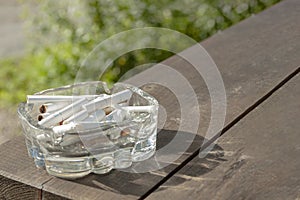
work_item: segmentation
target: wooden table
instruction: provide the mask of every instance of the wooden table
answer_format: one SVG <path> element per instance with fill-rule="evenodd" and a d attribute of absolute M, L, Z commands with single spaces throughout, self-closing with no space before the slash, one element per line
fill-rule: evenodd
<path fill-rule="evenodd" d="M 140 198 L 159 199 L 294 199 L 300 199 L 300 110 L 300 67 L 300 0 L 286 0 L 257 15 L 253 16 L 226 30 L 217 34 L 201 43 L 209 53 L 218 66 L 224 82 L 227 98 L 227 111 L 225 125 L 218 140 L 210 142 L 215 142 L 214 149 L 204 158 L 199 158 L 198 153 L 205 136 L 210 117 L 210 99 L 205 83 L 197 74 L 191 65 L 176 55 L 163 62 L 185 76 L 196 91 L 201 114 L 199 131 L 191 133 L 183 132 L 179 134 L 195 134 L 195 139 L 187 151 L 175 162 L 160 170 L 140 174 L 128 173 L 115 170 L 106 175 L 91 175 L 75 181 L 68 181 L 49 176 L 45 171 L 36 169 L 31 159 L 27 156 L 23 137 L 18 137 L 0 145 L 0 199 L 136 199 Z M 148 84 L 142 88 L 156 97 L 166 110 L 168 115 L 163 129 L 158 135 L 158 148 L 162 147 L 168 143 L 177 131 L 180 118 L 179 106 L 175 96 L 167 89 L 155 84 Z M 172 80 L 168 75 L 162 72 L 158 66 L 154 66 L 127 81 L 136 85 L 146 80 L 150 82 L 153 77 Z M 191 112 L 194 106 L 190 101 L 186 101 L 190 108 L 187 112 Z M 180 95 L 189 97 L 188 91 L 182 90 Z M 194 46 L 185 50 L 192 55 Z M 198 55 L 193 55 L 196 60 Z"/>

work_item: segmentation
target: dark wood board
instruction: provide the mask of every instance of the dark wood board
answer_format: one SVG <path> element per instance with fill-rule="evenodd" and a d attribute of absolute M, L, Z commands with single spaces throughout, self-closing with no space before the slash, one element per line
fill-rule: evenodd
<path fill-rule="evenodd" d="M 23 183 L 1 176 L 0 177 L 0 199 L 3 200 L 8 200 L 12 199 L 17 200 L 23 200 L 40 199 L 41 197 L 41 190 L 31 186 L 29 186 Z"/>
<path fill-rule="evenodd" d="M 70 200 L 67 198 L 56 195 L 55 194 L 43 191 L 42 192 L 42 200 Z"/>
<path fill-rule="evenodd" d="M 224 80 L 227 96 L 227 109 L 226 124 L 231 123 L 246 110 L 258 101 L 296 70 L 300 63 L 298 55 L 300 51 L 299 38 L 300 27 L 298 25 L 300 14 L 298 6 L 299 0 L 287 0 L 216 35 L 201 43 L 210 54 L 217 64 Z M 18 157 L 23 160 L 12 159 L 15 149 L 6 143 L 0 146 L 1 158 L 8 161 L 0 161 L 0 175 L 40 188 L 47 192 L 48 198 L 50 193 L 67 198 L 80 199 L 135 199 L 141 197 L 199 148 L 205 135 L 210 116 L 210 101 L 208 92 L 204 82 L 195 72 L 193 68 L 185 61 L 175 56 L 162 63 L 169 65 L 187 78 L 198 95 L 201 114 L 201 125 L 198 132 L 180 134 L 197 134 L 196 139 L 186 153 L 177 161 L 165 168 L 155 172 L 140 174 L 136 174 L 114 171 L 106 175 L 91 175 L 76 181 L 68 181 L 56 178 L 51 178 L 41 171 L 34 169 L 32 162 L 26 155 Z M 148 84 L 143 88 L 157 98 L 166 109 L 168 114 L 164 129 L 158 136 L 158 148 L 162 147 L 170 141 L 176 132 L 180 118 L 179 106 L 175 96 L 166 88 L 153 84 Z M 157 65 L 128 80 L 132 84 L 137 85 L 143 81 L 151 81 L 152 77 L 172 80 L 172 78 L 159 69 Z M 25 142 L 19 139 L 10 141 L 14 146 L 19 145 L 17 153 L 25 152 L 25 147 L 20 144 Z M 16 169 L 19 173 L 14 173 L 10 166 L 16 166 L 25 161 L 27 168 Z M 193 47 L 185 50 L 197 60 L 197 55 L 193 55 Z M 183 178 L 177 181 L 177 187 L 184 183 L 187 179 Z M 185 90 L 181 90 L 181 95 L 189 97 Z M 190 109 L 186 112 L 192 112 L 194 105 L 189 104 Z M 221 150 L 221 146 L 216 146 L 216 150 Z"/>
<path fill-rule="evenodd" d="M 220 146 L 222 150 L 211 153 L 206 160 L 197 157 L 190 162 L 157 190 L 149 195 L 147 199 L 228 199 L 277 199 L 294 200 L 300 198 L 300 126 L 299 122 L 300 116 L 300 74 L 298 74 L 272 96 L 249 114 L 219 139 L 216 144 Z M 185 183 L 178 185 L 176 182 L 182 178 L 185 178 Z M 205 171 L 211 171 L 206 174 Z"/>
<path fill-rule="evenodd" d="M 295 5 L 299 1 L 292 0 L 281 3 L 270 9 L 239 24 L 201 43 L 208 51 L 219 66 L 220 71 L 223 77 L 226 89 L 228 102 L 226 124 L 229 124 L 248 108 L 274 88 L 278 84 L 297 69 L 300 63 L 300 59 L 295 55 L 300 52 L 299 37 L 300 28 L 296 25 L 300 16 L 298 9 Z M 198 98 L 201 108 L 201 119 L 202 125 L 199 130 L 198 135 L 195 141 L 188 151 L 176 162 L 161 170 L 154 172 L 142 174 L 134 174 L 114 171 L 107 175 L 92 175 L 74 182 L 70 182 L 55 178 L 44 185 L 46 191 L 71 198 L 85 198 L 96 199 L 100 197 L 105 198 L 113 198 L 117 195 L 123 198 L 139 198 L 160 181 L 201 146 L 207 127 L 208 121 L 210 117 L 209 106 L 209 98 L 207 90 L 203 80 L 196 75 L 195 70 L 185 61 L 177 57 L 172 57 L 163 63 L 171 66 L 186 77 L 194 87 L 195 91 L 199 94 Z M 179 107 L 175 96 L 167 89 L 155 84 L 149 84 L 143 87 L 143 88 L 157 98 L 167 111 L 168 117 L 163 131 L 158 134 L 158 141 L 162 146 L 170 141 L 178 127 L 178 123 L 175 118 L 180 118 Z M 164 79 L 173 79 L 167 75 L 163 73 L 157 65 L 129 80 L 130 83 L 137 85 L 145 80 L 150 82 L 153 77 Z M 186 180 L 183 178 L 176 183 L 179 187 Z M 84 193 L 77 192 L 77 189 L 70 188 L 83 188 Z M 185 91 L 181 91 L 181 95 L 188 96 Z M 191 112 L 194 105 L 190 105 Z M 187 50 L 192 52 L 193 47 Z M 215 149 L 221 149 L 217 145 Z M 185 134 L 196 134 L 194 133 L 182 133 Z"/>
<path fill-rule="evenodd" d="M 24 137 L 20 136 L 13 139 L 1 145 L 0 146 L 0 156 L 1 160 L 0 165 L 0 178 L 1 176 L 0 185 L 0 194 L 6 197 L 11 197 L 17 198 L 20 194 L 20 199 L 23 195 L 23 199 L 36 199 L 33 197 L 41 196 L 41 192 L 42 184 L 52 178 L 44 170 L 40 170 L 36 168 L 31 158 L 29 158 L 25 145 Z M 8 198 L 6 199 L 12 199 Z"/>

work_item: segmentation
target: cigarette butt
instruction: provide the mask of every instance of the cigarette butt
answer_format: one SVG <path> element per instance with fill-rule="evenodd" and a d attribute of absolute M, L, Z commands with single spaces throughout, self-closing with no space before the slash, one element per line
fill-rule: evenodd
<path fill-rule="evenodd" d="M 85 109 L 71 116 L 62 123 L 65 124 L 72 122 L 71 121 L 77 122 L 81 121 L 85 119 L 89 116 L 87 111 Z"/>
<path fill-rule="evenodd" d="M 46 107 L 47 106 L 43 105 L 39 108 L 40 113 L 46 113 Z M 40 120 L 39 119 L 39 121 L 40 121 Z"/>
<path fill-rule="evenodd" d="M 103 109 L 106 115 L 110 114 L 114 109 L 113 107 L 107 107 Z"/>
<path fill-rule="evenodd" d="M 72 103 L 71 101 L 69 102 L 63 102 L 49 103 L 41 105 L 39 109 L 40 113 L 45 113 L 49 112 L 48 113 L 56 111 Z"/>
<path fill-rule="evenodd" d="M 132 92 L 128 89 L 127 89 L 120 92 L 113 94 L 109 96 L 99 97 L 84 105 L 88 112 L 92 112 L 98 109 L 102 109 L 106 107 L 109 107 L 115 104 L 117 104 L 121 102 L 129 100 L 132 94 Z"/>
<path fill-rule="evenodd" d="M 69 105 L 60 110 L 57 111 L 50 115 L 38 122 L 39 125 L 44 126 L 52 126 L 68 118 L 74 113 L 78 112 L 82 107 L 82 105 L 86 104 L 88 101 L 89 100 L 82 98 L 84 99 L 80 99 L 72 104 Z"/>
<path fill-rule="evenodd" d="M 38 121 L 40 121 L 46 117 L 50 115 L 50 113 L 41 113 L 43 114 L 39 114 L 37 117 Z"/>
<path fill-rule="evenodd" d="M 126 128 L 122 130 L 121 129 L 120 136 L 124 137 L 130 134 L 130 132 L 131 132 L 129 128 Z"/>
<path fill-rule="evenodd" d="M 96 129 L 102 127 L 103 124 L 102 124 L 98 122 L 77 122 L 79 123 L 73 122 L 69 122 L 71 123 L 60 125 L 62 126 L 54 126 L 52 129 L 54 133 L 55 134 L 59 136 L 64 134 L 65 133 L 73 131 L 86 131 Z"/>
<path fill-rule="evenodd" d="M 52 114 L 50 113 L 42 113 L 37 116 L 37 120 L 40 121 L 44 119 L 44 118 L 49 116 L 50 115 Z M 58 125 L 62 125 L 64 121 L 60 121 L 58 124 Z"/>
<path fill-rule="evenodd" d="M 54 133 L 54 134 L 58 135 L 62 135 L 62 134 L 76 129 L 77 124 L 73 122 L 71 122 L 71 123 L 58 126 L 54 126 L 52 129 Z"/>
<path fill-rule="evenodd" d="M 58 124 L 64 120 L 64 119 L 60 112 L 56 112 L 44 118 L 40 121 L 37 123 L 42 126 L 48 127 Z"/>
<path fill-rule="evenodd" d="M 153 111 L 155 107 L 156 106 L 150 105 L 152 106 L 125 106 L 121 108 L 129 112 L 146 112 L 148 113 L 153 112 Z"/>
<path fill-rule="evenodd" d="M 54 96 L 48 95 L 27 95 L 27 103 L 37 103 L 54 102 L 71 102 L 76 101 L 80 99 L 86 99 L 90 100 L 95 99 L 99 97 L 103 97 L 108 96 L 110 95 L 102 94 L 100 95 L 82 95 L 78 96 L 74 95 L 75 96 L 59 95 L 52 95 Z"/>

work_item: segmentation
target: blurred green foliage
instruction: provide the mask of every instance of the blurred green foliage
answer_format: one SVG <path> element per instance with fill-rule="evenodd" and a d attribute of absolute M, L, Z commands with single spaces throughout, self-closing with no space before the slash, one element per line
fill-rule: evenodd
<path fill-rule="evenodd" d="M 257 13 L 280 0 L 165 0 L 142 0 L 138 1 L 128 0 L 117 0 L 113 1 L 99 0 L 31 0 L 31 3 L 24 12 L 29 38 L 29 53 L 20 58 L 13 58 L 0 61 L 0 96 L 1 106 L 11 105 L 25 100 L 25 95 L 44 89 L 72 83 L 81 62 L 98 43 L 117 33 L 134 28 L 149 27 L 163 27 L 179 31 L 191 37 L 197 41 L 201 41 L 217 32 L 226 28 L 253 14 Z M 155 49 L 144 49 L 125 54 L 118 58 L 106 72 L 102 79 L 109 82 L 114 82 L 127 71 L 135 66 L 147 63 L 158 63 L 173 54 L 169 52 Z"/>

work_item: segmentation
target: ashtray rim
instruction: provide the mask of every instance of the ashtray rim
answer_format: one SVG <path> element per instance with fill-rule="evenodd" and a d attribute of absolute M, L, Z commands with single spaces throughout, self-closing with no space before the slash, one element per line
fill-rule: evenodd
<path fill-rule="evenodd" d="M 115 86 L 121 85 L 127 88 L 128 89 L 133 90 L 133 92 L 139 93 L 143 93 L 143 97 L 147 96 L 147 100 L 151 103 L 150 104 L 157 107 L 156 109 L 158 110 L 159 103 L 158 102 L 153 96 L 141 89 L 137 87 L 127 83 L 117 83 L 113 84 L 111 88 L 108 88 L 107 83 L 102 81 L 89 81 L 85 82 L 81 82 L 58 87 L 54 88 L 50 88 L 33 94 L 36 95 L 46 95 L 52 92 L 61 91 L 71 89 L 77 87 L 81 87 L 87 85 L 95 85 L 102 84 L 103 88 L 107 95 L 108 94 L 112 94 L 111 91 Z M 32 118 L 28 113 L 29 112 L 24 110 L 30 106 L 32 107 L 28 109 L 33 109 L 34 104 L 32 103 L 22 102 L 18 105 L 18 109 L 17 112 L 20 119 L 20 120 L 24 121 L 36 130 L 41 131 L 48 131 L 53 132 L 52 128 L 48 127 L 40 126 L 37 122 L 37 121 Z M 92 130 L 88 130 L 86 131 L 90 131 Z"/>

